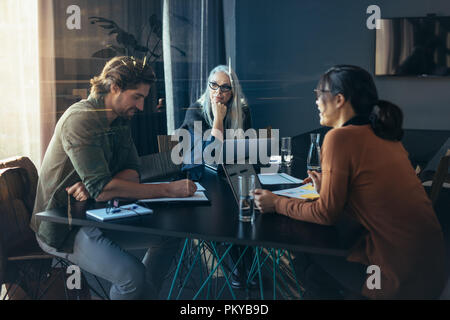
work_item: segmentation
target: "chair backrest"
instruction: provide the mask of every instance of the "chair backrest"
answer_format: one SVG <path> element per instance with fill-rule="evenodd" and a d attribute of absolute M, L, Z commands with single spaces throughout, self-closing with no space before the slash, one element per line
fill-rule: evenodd
<path fill-rule="evenodd" d="M 146 181 L 160 177 L 172 175 L 180 172 L 181 165 L 176 165 L 172 162 L 171 157 L 171 151 L 163 152 L 142 156 L 140 159 L 142 169 L 141 172 L 141 180 Z"/>
<path fill-rule="evenodd" d="M 34 233 L 29 226 L 32 212 L 33 206 L 29 201 L 29 195 L 31 190 L 35 187 L 30 181 L 26 169 L 18 167 L 0 169 L 0 241 L 3 245 L 3 253 L 7 254 L 14 248 L 16 248 L 28 240 L 34 238 Z"/>
<path fill-rule="evenodd" d="M 12 157 L 4 160 L 0 160 L 0 169 L 15 167 L 20 167 L 26 170 L 28 182 L 29 191 L 27 195 L 26 194 L 24 200 L 27 207 L 31 207 L 31 211 L 33 208 L 36 194 L 38 179 L 38 173 L 36 167 L 30 159 L 26 157 Z"/>
<path fill-rule="evenodd" d="M 15 157 L 1 160 L 0 161 L 0 240 L 2 247 L 3 256 L 26 241 L 34 237 L 34 233 L 29 226 L 35 199 L 38 179 L 37 169 L 29 158 L 25 157 Z"/>
<path fill-rule="evenodd" d="M 449 171 L 450 157 L 450 149 L 448 149 L 446 153 L 441 159 L 436 172 L 434 176 L 431 188 L 430 194 L 430 198 L 434 207 L 444 182 L 445 181 L 449 178 L 448 169 Z"/>
<path fill-rule="evenodd" d="M 171 140 L 172 136 L 170 135 L 159 135 L 157 136 L 158 146 L 158 150 L 160 153 L 169 151 L 178 144 L 178 141 L 173 141 Z"/>

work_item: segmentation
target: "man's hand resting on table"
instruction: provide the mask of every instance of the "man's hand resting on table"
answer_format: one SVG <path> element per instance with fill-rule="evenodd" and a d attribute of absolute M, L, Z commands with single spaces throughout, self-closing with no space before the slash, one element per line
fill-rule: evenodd
<path fill-rule="evenodd" d="M 115 198 L 140 199 L 166 197 L 177 198 L 181 198 L 193 196 L 197 189 L 196 184 L 192 181 L 186 179 L 172 182 L 167 184 L 161 185 L 141 184 L 132 180 L 128 181 L 119 177 L 114 177 L 104 188 L 102 192 L 95 200 L 98 202 L 105 202 Z M 78 201 L 84 201 L 91 197 L 82 182 L 78 182 L 72 186 L 66 188 L 67 193 L 72 196 Z"/>

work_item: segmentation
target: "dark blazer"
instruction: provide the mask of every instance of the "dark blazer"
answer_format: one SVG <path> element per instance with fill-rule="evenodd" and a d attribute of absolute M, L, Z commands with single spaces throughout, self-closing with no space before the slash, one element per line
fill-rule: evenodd
<path fill-rule="evenodd" d="M 194 122 L 197 121 L 202 121 L 202 125 L 203 131 L 207 130 L 212 128 L 207 122 L 202 113 L 202 107 L 200 103 L 196 102 L 190 106 L 186 112 L 185 118 L 183 123 L 180 128 L 189 130 L 193 130 Z M 252 127 L 251 120 L 251 115 L 249 107 L 245 106 L 242 110 L 243 114 L 243 129 L 244 131 Z M 227 127 L 223 129 L 228 129 Z"/>
<path fill-rule="evenodd" d="M 191 135 L 191 156 L 193 160 L 193 154 L 195 142 L 194 139 L 194 121 L 202 121 L 202 133 L 211 128 L 211 127 L 207 122 L 203 115 L 200 103 L 197 102 L 190 106 L 186 113 L 184 122 L 180 128 L 185 129 L 189 131 Z M 182 171 L 190 171 L 190 179 L 198 180 L 201 178 L 203 170 L 203 165 L 193 164 L 184 164 L 182 167 Z M 243 107 L 243 129 L 244 131 L 251 128 L 251 118 L 250 109 L 247 107 Z M 206 147 L 206 146 L 215 141 L 215 136 L 209 141 L 203 141 L 202 146 L 202 152 Z"/>

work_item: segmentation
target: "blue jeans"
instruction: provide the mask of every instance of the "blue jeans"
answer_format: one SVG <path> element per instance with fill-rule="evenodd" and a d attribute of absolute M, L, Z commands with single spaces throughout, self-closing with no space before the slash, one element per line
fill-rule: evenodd
<path fill-rule="evenodd" d="M 54 248 L 45 244 L 37 237 L 39 245 L 45 252 L 65 259 L 78 266 L 85 271 L 102 278 L 112 283 L 110 291 L 110 299 L 115 300 L 146 299 L 157 299 L 163 282 L 175 257 L 179 247 L 181 239 L 177 238 L 110 230 L 103 230 L 93 227 L 81 227 L 76 236 L 72 253 L 59 252 Z M 126 251 L 132 249 L 148 249 L 142 261 Z"/>

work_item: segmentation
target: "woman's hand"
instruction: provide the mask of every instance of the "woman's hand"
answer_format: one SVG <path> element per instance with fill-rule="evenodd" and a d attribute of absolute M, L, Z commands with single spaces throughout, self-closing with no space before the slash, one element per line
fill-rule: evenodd
<path fill-rule="evenodd" d="M 77 201 L 84 201 L 91 197 L 90 196 L 90 195 L 82 182 L 77 182 L 77 183 L 71 186 L 66 188 L 66 190 L 68 194 L 73 196 Z"/>
<path fill-rule="evenodd" d="M 224 141 L 224 126 L 223 121 L 227 113 L 227 106 L 219 102 L 212 102 L 212 108 L 214 120 L 212 129 L 211 134 L 213 136 L 220 141 Z"/>
<path fill-rule="evenodd" d="M 214 121 L 219 121 L 222 123 L 227 113 L 227 107 L 226 105 L 219 102 L 212 102 L 212 110 L 214 118 Z"/>
<path fill-rule="evenodd" d="M 254 191 L 255 203 L 256 207 L 260 210 L 261 213 L 274 212 L 275 212 L 275 203 L 278 197 L 278 196 L 267 190 L 257 189 Z"/>
<path fill-rule="evenodd" d="M 320 194 L 322 176 L 322 173 L 315 171 L 308 170 L 308 175 L 312 180 L 314 186 L 318 194 L 319 192 Z"/>

